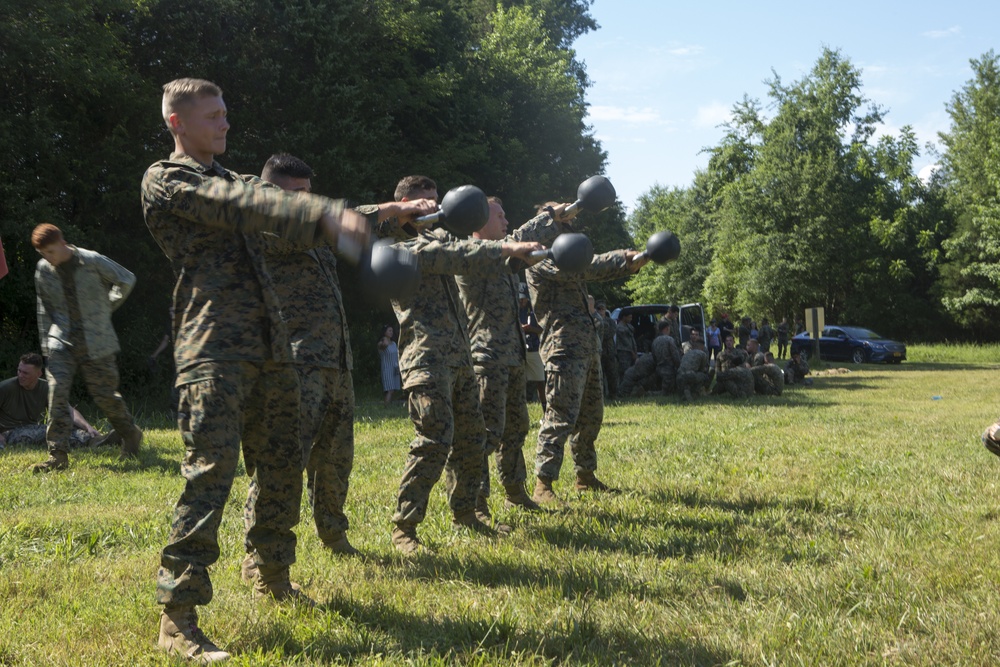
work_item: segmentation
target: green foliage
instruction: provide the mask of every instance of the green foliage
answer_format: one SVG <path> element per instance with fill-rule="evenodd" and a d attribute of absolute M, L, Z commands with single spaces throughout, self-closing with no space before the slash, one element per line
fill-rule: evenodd
<path fill-rule="evenodd" d="M 947 108 L 952 121 L 950 132 L 940 134 L 945 150 L 942 160 L 942 180 L 946 183 L 949 206 L 958 218 L 957 228 L 945 245 L 948 266 L 945 274 L 944 305 L 962 325 L 973 328 L 981 336 L 993 331 L 1000 311 L 1000 119 L 1000 57 L 992 51 L 971 62 L 974 76 L 953 98 Z"/>
<path fill-rule="evenodd" d="M 37 347 L 33 270 L 37 258 L 27 239 L 34 224 L 48 220 L 62 227 L 70 241 L 106 254 L 138 274 L 136 290 L 115 318 L 123 348 L 123 389 L 134 400 L 166 394 L 145 371 L 144 358 L 159 342 L 174 279 L 168 264 L 145 230 L 138 199 L 138 183 L 147 165 L 169 153 L 173 144 L 160 116 L 161 85 L 180 76 L 206 77 L 223 87 L 232 125 L 224 165 L 241 173 L 258 173 L 268 156 L 281 150 L 301 156 L 316 170 L 316 191 L 360 203 L 390 200 L 397 181 L 406 174 L 427 173 L 445 190 L 470 182 L 503 197 L 512 222 L 527 220 L 540 202 L 571 200 L 581 180 L 602 171 L 607 157 L 584 122 L 587 75 L 570 47 L 577 36 L 597 27 L 588 13 L 590 0 L 496 1 L 476 0 L 217 0 L 43 0 L 31 6 L 0 0 L 0 147 L 8 158 L 0 168 L 0 231 L 12 273 L 0 282 L 1 367 L 9 368 L 23 350 Z M 356 346 L 359 378 L 378 377 L 370 331 L 389 316 L 383 304 L 363 302 L 355 269 L 345 266 L 340 271 Z M 604 249 L 630 245 L 620 212 L 601 215 Z"/>

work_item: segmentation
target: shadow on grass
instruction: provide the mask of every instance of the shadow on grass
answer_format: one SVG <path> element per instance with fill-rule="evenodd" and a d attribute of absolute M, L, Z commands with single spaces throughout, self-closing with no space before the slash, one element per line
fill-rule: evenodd
<path fill-rule="evenodd" d="M 279 651 L 286 655 L 302 655 L 307 659 L 326 663 L 357 659 L 372 655 L 387 656 L 402 655 L 410 658 L 442 656 L 449 662 L 465 663 L 486 658 L 508 660 L 515 655 L 541 657 L 553 664 L 648 664 L 654 655 L 663 664 L 717 665 L 729 663 L 734 658 L 691 638 L 651 636 L 620 626 L 608 628 L 590 618 L 586 608 L 581 609 L 579 616 L 560 619 L 547 628 L 531 627 L 503 611 L 492 618 L 466 618 L 416 613 L 379 601 L 338 595 L 320 605 L 320 611 L 339 614 L 351 624 L 354 641 L 344 641 L 334 636 L 314 635 L 304 643 L 294 621 L 288 620 L 255 636 L 248 650 Z"/>

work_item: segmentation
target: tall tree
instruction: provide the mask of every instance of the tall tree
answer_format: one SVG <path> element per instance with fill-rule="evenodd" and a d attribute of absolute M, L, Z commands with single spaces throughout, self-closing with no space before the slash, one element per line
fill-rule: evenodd
<path fill-rule="evenodd" d="M 979 337 L 996 338 L 996 322 L 1000 313 L 1000 58 L 991 50 L 980 58 L 971 60 L 973 76 L 946 106 L 952 122 L 949 132 L 939 134 L 945 147 L 940 175 L 947 188 L 949 207 L 957 218 L 956 230 L 945 245 L 948 264 L 944 271 L 944 304 L 960 324 L 974 330 Z"/>

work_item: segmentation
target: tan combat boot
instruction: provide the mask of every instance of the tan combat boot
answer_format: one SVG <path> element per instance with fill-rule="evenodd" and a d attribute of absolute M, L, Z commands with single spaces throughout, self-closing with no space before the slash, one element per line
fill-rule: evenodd
<path fill-rule="evenodd" d="M 158 642 L 159 647 L 170 655 L 200 664 L 209 664 L 229 660 L 230 654 L 220 649 L 204 635 L 197 625 L 197 615 L 194 607 L 166 607 L 162 610 Z"/>
<path fill-rule="evenodd" d="M 483 535 L 494 536 L 498 533 L 490 526 L 488 522 L 483 522 L 478 515 L 478 511 L 473 510 L 463 512 L 454 514 L 452 524 L 453 528 L 466 528 Z"/>
<path fill-rule="evenodd" d="M 340 532 L 334 534 L 331 540 L 324 541 L 325 547 L 335 554 L 349 556 L 355 556 L 360 555 L 360 551 L 350 544 L 345 532 Z"/>
<path fill-rule="evenodd" d="M 37 464 L 33 465 L 31 469 L 33 473 L 45 473 L 53 471 L 68 469 L 69 463 L 68 454 L 63 451 L 51 451 L 47 460 Z"/>
<path fill-rule="evenodd" d="M 137 426 L 133 425 L 131 429 L 122 435 L 122 441 L 119 459 L 121 460 L 134 459 L 138 458 L 140 445 L 143 437 L 143 433 Z"/>
<path fill-rule="evenodd" d="M 553 478 L 538 476 L 532 499 L 537 505 L 556 504 L 560 502 L 552 488 Z"/>
<path fill-rule="evenodd" d="M 593 471 L 582 471 L 577 473 L 575 488 L 579 491 L 595 491 L 611 493 L 619 493 L 619 490 L 608 486 L 598 479 Z"/>
<path fill-rule="evenodd" d="M 299 585 L 290 581 L 289 568 L 283 565 L 277 565 L 259 564 L 257 568 L 257 576 L 254 580 L 254 596 L 259 599 L 272 599 L 277 602 L 296 601 L 311 607 L 315 607 L 315 602 L 302 591 Z"/>
<path fill-rule="evenodd" d="M 248 553 L 243 560 L 241 564 L 241 579 L 246 583 L 252 584 L 256 579 L 258 575 L 258 570 L 253 553 Z"/>
<path fill-rule="evenodd" d="M 391 536 L 392 542 L 397 549 L 407 556 L 431 553 L 431 550 L 422 543 L 417 536 L 416 530 L 416 526 L 404 524 L 396 524 Z"/>
<path fill-rule="evenodd" d="M 505 507 L 509 509 L 516 507 L 529 511 L 540 511 L 541 507 L 528 496 L 522 483 L 513 483 L 504 485 L 505 495 Z"/>
<path fill-rule="evenodd" d="M 476 517 L 483 523 L 488 525 L 491 523 L 492 517 L 488 502 L 488 497 L 480 493 L 477 497 L 475 511 Z"/>

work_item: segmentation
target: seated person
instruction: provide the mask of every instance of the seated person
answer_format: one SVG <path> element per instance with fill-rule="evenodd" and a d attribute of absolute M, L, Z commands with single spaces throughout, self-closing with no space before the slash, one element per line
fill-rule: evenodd
<path fill-rule="evenodd" d="M 727 393 L 736 398 L 750 398 L 754 393 L 754 378 L 749 366 L 749 358 L 745 350 L 735 347 L 734 336 L 730 333 L 724 336 L 724 348 L 716 357 L 716 383 L 712 390 L 714 394 Z"/>
<path fill-rule="evenodd" d="M 676 375 L 680 362 L 681 354 L 672 335 L 672 323 L 668 318 L 658 322 L 657 329 L 658 334 L 652 344 L 652 353 L 656 362 L 656 370 L 660 380 L 662 390 L 666 393 L 673 393 L 676 388 Z"/>
<path fill-rule="evenodd" d="M 681 358 L 676 377 L 677 390 L 686 401 L 692 401 L 694 396 L 699 396 L 707 392 L 712 380 L 712 374 L 707 353 L 704 344 L 699 341 L 695 342 L 694 330 L 692 330 L 691 341 Z"/>
<path fill-rule="evenodd" d="M 629 397 L 640 397 L 651 391 L 659 391 L 661 384 L 660 376 L 657 372 L 655 356 L 651 353 L 638 355 L 636 362 L 626 370 L 619 386 L 619 395 Z"/>
<path fill-rule="evenodd" d="M 6 444 L 23 444 L 44 445 L 46 441 L 46 427 L 42 419 L 48 404 L 48 383 L 41 377 L 43 370 L 43 359 L 38 353 L 26 353 L 20 359 L 16 377 L 0 382 L 0 449 Z M 70 440 L 72 446 L 95 444 L 102 438 L 101 434 L 89 424 L 75 408 L 71 407 L 74 428 Z"/>
<path fill-rule="evenodd" d="M 808 384 L 812 381 L 805 377 L 811 373 L 808 365 L 801 357 L 801 353 L 797 351 L 792 353 L 791 357 L 786 364 L 784 375 L 786 384 L 796 384 L 801 383 Z"/>
<path fill-rule="evenodd" d="M 751 373 L 753 373 L 756 393 L 764 395 L 781 395 L 784 387 L 784 376 L 781 370 L 772 362 L 768 362 L 765 353 L 760 350 L 757 338 L 751 338 L 747 344 L 747 352 L 750 358 Z"/>

